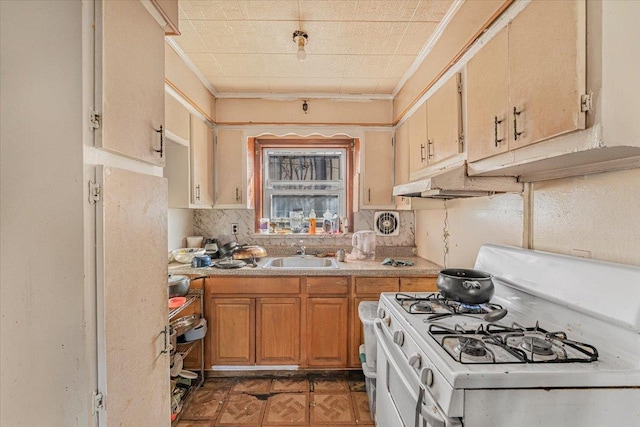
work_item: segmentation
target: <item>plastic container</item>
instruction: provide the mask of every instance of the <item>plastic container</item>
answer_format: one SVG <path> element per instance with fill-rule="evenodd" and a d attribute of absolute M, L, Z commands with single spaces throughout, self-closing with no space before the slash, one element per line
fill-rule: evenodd
<path fill-rule="evenodd" d="M 358 305 L 358 311 L 360 319 L 363 325 L 365 346 L 365 363 L 370 370 L 376 371 L 377 351 L 377 344 L 374 329 L 374 321 L 377 315 L 377 310 L 378 302 L 364 301 Z"/>
<path fill-rule="evenodd" d="M 376 407 L 376 384 L 377 380 L 376 371 L 369 368 L 366 363 L 362 363 L 362 367 L 365 378 L 365 386 L 368 398 L 369 404 L 369 409 L 372 419 L 375 419 Z"/>

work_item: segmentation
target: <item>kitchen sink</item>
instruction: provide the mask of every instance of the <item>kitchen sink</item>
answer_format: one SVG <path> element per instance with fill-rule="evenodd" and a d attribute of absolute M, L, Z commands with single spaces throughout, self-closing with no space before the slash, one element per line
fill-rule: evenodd
<path fill-rule="evenodd" d="M 297 257 L 285 257 L 273 258 L 267 261 L 263 268 L 266 269 L 338 269 L 339 266 L 334 258 L 327 258 L 305 257 L 295 256 Z"/>

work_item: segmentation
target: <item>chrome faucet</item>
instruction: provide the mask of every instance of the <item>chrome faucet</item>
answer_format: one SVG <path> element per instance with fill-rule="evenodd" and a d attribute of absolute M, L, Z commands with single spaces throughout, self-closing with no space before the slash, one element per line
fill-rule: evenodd
<path fill-rule="evenodd" d="M 306 255 L 305 250 L 306 249 L 304 245 L 302 244 L 304 243 L 303 240 L 300 240 L 299 243 L 292 243 L 292 247 L 296 248 L 296 254 L 299 255 Z"/>

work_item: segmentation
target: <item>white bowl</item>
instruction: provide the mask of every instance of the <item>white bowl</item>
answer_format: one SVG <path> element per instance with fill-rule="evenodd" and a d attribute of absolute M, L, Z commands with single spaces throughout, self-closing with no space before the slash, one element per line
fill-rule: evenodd
<path fill-rule="evenodd" d="M 198 256 L 204 255 L 206 249 L 202 248 L 182 248 L 172 251 L 171 253 L 176 261 L 182 263 L 191 263 L 193 257 Z"/>

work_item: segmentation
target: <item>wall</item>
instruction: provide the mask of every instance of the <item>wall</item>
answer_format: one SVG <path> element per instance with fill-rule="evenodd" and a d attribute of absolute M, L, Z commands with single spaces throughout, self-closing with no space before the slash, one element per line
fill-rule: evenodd
<path fill-rule="evenodd" d="M 185 100 L 195 108 L 211 122 L 215 122 L 216 118 L 216 100 L 206 87 L 205 88 L 195 75 L 185 64 L 182 60 L 169 44 L 165 43 L 165 81 L 171 87 L 178 90 Z"/>
<path fill-rule="evenodd" d="M 393 103 L 391 99 L 358 100 L 322 99 L 308 99 L 308 109 L 306 114 L 302 108 L 303 99 L 284 99 L 280 100 L 268 99 L 217 99 L 216 115 L 218 124 L 311 124 L 346 125 L 368 125 L 385 126 L 391 124 Z"/>
<path fill-rule="evenodd" d="M 239 223 L 239 233 L 236 239 L 241 243 L 253 243 L 271 247 L 276 246 L 283 246 L 288 247 L 295 241 L 302 239 L 307 247 L 342 247 L 348 250 L 351 246 L 351 234 L 344 236 L 315 236 L 290 234 L 285 236 L 263 235 L 253 233 L 254 223 L 254 210 L 244 209 L 230 209 L 226 210 L 194 210 L 194 235 L 201 235 L 206 238 L 211 237 L 218 238 L 221 245 L 235 239 L 230 233 L 231 223 Z M 410 248 L 414 247 L 414 213 L 407 211 L 400 211 L 400 232 L 398 236 L 386 236 L 377 238 L 377 246 L 398 246 Z M 375 210 L 362 210 L 354 214 L 354 230 L 373 230 L 373 218 Z"/>
<path fill-rule="evenodd" d="M 534 183 L 532 227 L 533 247 L 540 250 L 590 257 L 596 259 L 627 264 L 640 265 L 640 169 L 613 172 Z"/>
<path fill-rule="evenodd" d="M 416 245 L 418 249 L 418 255 L 445 267 L 454 268 L 472 268 L 479 247 L 485 243 L 491 243 L 522 246 L 524 226 L 524 205 L 522 195 L 506 194 L 489 197 L 449 200 L 444 202 L 445 209 L 416 210 Z"/>
<path fill-rule="evenodd" d="M 190 209 L 168 209 L 168 250 L 170 251 L 174 249 L 186 247 L 186 237 L 193 235 L 193 222 L 194 212 Z"/>
<path fill-rule="evenodd" d="M 0 189 L 0 279 L 1 343 L 0 426 L 93 426 L 90 408 L 90 390 L 95 390 L 95 343 L 91 346 L 91 324 L 95 322 L 95 307 L 91 309 L 90 287 L 85 288 L 84 228 L 85 182 L 83 178 L 83 130 L 86 126 L 87 109 L 83 108 L 83 20 L 83 4 L 79 1 L 1 1 L 0 6 L 0 83 L 2 95 L 0 109 L 1 172 Z"/>

